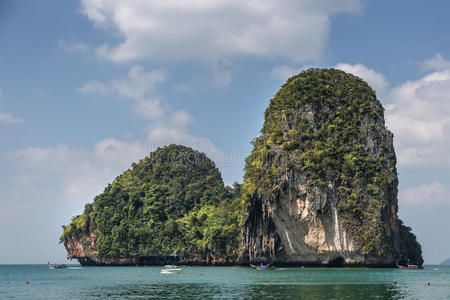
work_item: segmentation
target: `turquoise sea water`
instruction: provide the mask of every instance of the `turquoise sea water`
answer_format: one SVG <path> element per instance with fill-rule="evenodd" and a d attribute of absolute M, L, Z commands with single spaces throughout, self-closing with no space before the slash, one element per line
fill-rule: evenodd
<path fill-rule="evenodd" d="M 83 267 L 79 269 L 48 269 L 46 265 L 0 265 L 0 299 L 207 299 L 450 299 L 450 267 L 428 266 L 423 270 L 369 269 L 285 268 L 266 271 L 258 271 L 244 267 L 194 267 L 184 268 L 180 274 L 160 274 L 161 267 Z M 26 284 L 27 279 L 30 283 Z"/>

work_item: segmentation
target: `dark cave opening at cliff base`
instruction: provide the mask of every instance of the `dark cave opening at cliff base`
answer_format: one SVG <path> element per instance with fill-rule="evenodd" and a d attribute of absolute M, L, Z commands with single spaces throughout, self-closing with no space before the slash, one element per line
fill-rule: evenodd
<path fill-rule="evenodd" d="M 342 257 L 337 257 L 332 259 L 328 262 L 327 266 L 330 267 L 343 267 L 343 266 L 345 262 L 344 258 Z"/>

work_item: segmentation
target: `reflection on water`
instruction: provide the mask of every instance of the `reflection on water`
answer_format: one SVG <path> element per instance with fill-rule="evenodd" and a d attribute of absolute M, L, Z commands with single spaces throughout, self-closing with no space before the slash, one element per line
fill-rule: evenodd
<path fill-rule="evenodd" d="M 233 285 L 193 284 L 131 284 L 127 285 L 120 285 L 104 289 L 89 290 L 81 295 L 84 298 L 137 299 L 135 298 L 152 299 L 259 299 L 365 299 L 400 299 L 404 298 L 404 294 L 394 285 L 374 284 L 360 285 L 272 285 L 268 284 L 260 285 L 245 285 L 237 286 Z"/>

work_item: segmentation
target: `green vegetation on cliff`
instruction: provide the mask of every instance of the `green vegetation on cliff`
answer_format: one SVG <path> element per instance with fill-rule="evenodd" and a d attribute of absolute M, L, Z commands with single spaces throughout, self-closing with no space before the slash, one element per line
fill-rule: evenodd
<path fill-rule="evenodd" d="M 86 205 L 83 214 L 74 218 L 69 226 L 64 226 L 61 242 L 67 243 L 70 238 L 81 239 L 93 233 L 96 237 L 96 243 L 99 257 L 116 258 L 161 255 L 177 255 L 192 260 L 203 260 L 209 257 L 227 257 L 235 255 L 233 251 L 237 249 L 239 230 L 238 226 L 240 186 L 236 183 L 233 190 L 224 186 L 220 173 L 212 161 L 203 154 L 183 146 L 172 145 L 158 149 L 123 173 L 105 188 L 104 192 L 94 198 L 94 202 Z"/>
<path fill-rule="evenodd" d="M 265 120 L 260 136 L 253 141 L 254 150 L 246 160 L 243 205 L 250 202 L 251 197 L 277 198 L 287 175 L 292 172 L 300 173 L 310 194 L 317 190 L 339 199 L 338 211 L 360 246 L 364 253 L 382 255 L 390 237 L 383 236 L 386 219 L 391 203 L 385 200 L 393 195 L 396 200 L 397 177 L 396 166 L 396 159 L 391 141 L 393 136 L 384 128 L 383 109 L 374 92 L 367 83 L 355 76 L 336 69 L 309 69 L 289 79 L 272 99 L 265 113 Z"/>

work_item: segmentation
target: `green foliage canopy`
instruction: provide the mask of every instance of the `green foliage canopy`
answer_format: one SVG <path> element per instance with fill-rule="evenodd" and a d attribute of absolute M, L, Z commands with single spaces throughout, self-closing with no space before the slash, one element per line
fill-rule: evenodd
<path fill-rule="evenodd" d="M 97 239 L 99 257 L 132 257 L 152 255 L 176 255 L 185 256 L 191 259 L 200 259 L 207 254 L 215 256 L 228 256 L 238 247 L 239 185 L 235 184 L 234 188 L 225 187 L 219 171 L 211 160 L 201 153 L 180 145 L 172 145 L 158 149 L 123 173 L 105 188 L 104 192 L 94 198 L 93 203 L 86 205 L 83 214 L 74 218 L 69 226 L 64 226 L 61 242 L 65 242 L 74 237 L 79 239 L 93 232 Z"/>

